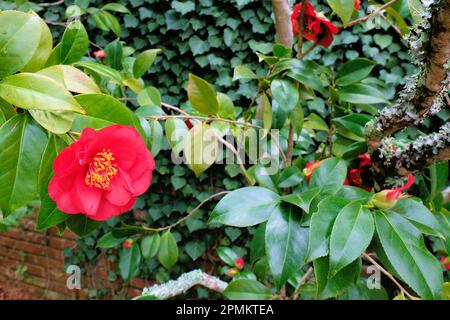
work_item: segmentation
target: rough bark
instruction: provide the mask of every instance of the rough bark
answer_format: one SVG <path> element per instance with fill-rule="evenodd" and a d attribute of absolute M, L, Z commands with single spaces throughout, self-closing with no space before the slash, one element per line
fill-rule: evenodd
<path fill-rule="evenodd" d="M 275 18 L 276 42 L 284 45 L 285 47 L 292 48 L 293 44 L 293 33 L 290 18 L 291 13 L 290 10 L 289 0 L 272 0 L 272 6 Z"/>
<path fill-rule="evenodd" d="M 382 138 L 390 135 L 411 125 L 420 123 L 423 118 L 436 113 L 445 105 L 444 95 L 448 88 L 449 81 L 447 64 L 450 58 L 450 0 L 442 0 L 430 9 L 430 18 L 425 20 L 424 24 L 416 30 L 416 38 L 412 38 L 410 42 L 411 49 L 416 56 L 420 70 L 405 87 L 400 96 L 399 103 L 391 107 L 385 108 L 375 120 L 369 124 L 367 131 L 369 147 L 373 151 L 380 147 Z"/>

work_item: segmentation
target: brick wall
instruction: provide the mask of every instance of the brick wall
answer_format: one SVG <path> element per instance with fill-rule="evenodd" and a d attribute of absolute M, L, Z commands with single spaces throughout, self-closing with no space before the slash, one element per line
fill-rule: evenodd
<path fill-rule="evenodd" d="M 25 217 L 22 222 L 20 227 L 11 229 L 6 232 L 0 232 L 0 287 L 18 288 L 25 289 L 34 299 L 87 299 L 87 288 L 106 288 L 110 294 L 105 298 L 112 297 L 115 293 L 125 297 L 133 297 L 139 295 L 143 287 L 151 284 L 138 278 L 132 280 L 129 286 L 125 286 L 121 281 L 111 282 L 107 279 L 108 269 L 117 268 L 101 255 L 95 265 L 85 264 L 86 274 L 81 275 L 81 290 L 71 290 L 67 288 L 66 282 L 69 275 L 65 273 L 63 249 L 77 247 L 75 242 L 76 236 L 68 230 L 62 236 L 58 235 L 55 228 L 42 232 L 35 231 L 35 217 Z"/>

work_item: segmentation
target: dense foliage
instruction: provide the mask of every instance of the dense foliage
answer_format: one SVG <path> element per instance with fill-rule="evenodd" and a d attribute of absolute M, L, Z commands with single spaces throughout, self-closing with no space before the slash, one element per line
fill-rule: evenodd
<path fill-rule="evenodd" d="M 8 41 L 9 51 L 0 57 L 8 62 L 0 71 L 0 146 L 4 151 L 0 157 L 0 170 L 11 174 L 1 176 L 0 206 L 6 216 L 38 197 L 42 200 L 37 227 L 42 230 L 56 225 L 62 231 L 67 227 L 82 237 L 78 242 L 81 250 L 65 250 L 70 263 L 95 262 L 100 250 L 105 250 L 113 260 L 118 258 L 118 273 L 127 282 L 137 275 L 162 282 L 199 265 L 234 280 L 227 290 L 226 297 L 245 297 L 234 293 L 248 290 L 259 297 L 270 297 L 287 285 L 287 295 L 292 295 L 312 261 L 315 279 L 300 287 L 300 298 L 385 298 L 394 296 L 395 290 L 368 290 L 361 274 L 362 263 L 361 254 L 369 247 L 384 265 L 423 298 L 440 298 L 442 294 L 442 266 L 428 250 L 448 255 L 448 215 L 440 192 L 448 183 L 448 163 L 437 164 L 416 178 L 415 193 L 423 199 L 403 199 L 385 208 L 372 200 L 370 175 L 360 167 L 362 155 L 367 151 L 363 127 L 384 104 L 395 98 L 396 90 L 414 70 L 404 42 L 383 18 L 378 20 L 380 29 L 362 24 L 339 32 L 329 50 L 318 46 L 302 61 L 291 57 L 292 50 L 273 44 L 274 33 L 270 2 L 236 1 L 230 6 L 218 1 L 155 2 L 134 0 L 103 7 L 101 2 L 77 1 L 67 8 L 50 6 L 44 11 L 37 5 L 25 2 L 20 9 L 32 8 L 50 22 L 80 15 L 83 23 L 76 19 L 67 26 L 62 34 L 51 30 L 60 43 L 53 47 L 51 34 L 44 21 L 32 13 L 5 11 L 0 18 L 0 24 L 17 25 L 20 32 L 7 34 L 1 41 Z M 134 213 L 111 219 L 101 225 L 83 215 L 68 215 L 58 210 L 46 191 L 52 175 L 51 165 L 56 155 L 86 127 L 98 129 L 114 123 L 133 126 L 140 132 L 156 160 L 156 170 L 150 189 L 134 204 Z M 238 141 L 243 138 L 246 158 L 253 160 L 247 145 L 255 144 L 271 129 L 280 129 L 279 146 L 271 144 L 265 159 L 281 159 L 282 165 L 269 177 L 263 160 L 244 168 L 238 164 L 219 165 L 209 161 L 187 165 L 172 163 L 171 151 L 196 159 L 196 153 L 188 146 L 212 144 L 204 139 L 204 132 L 214 130 L 216 146 L 230 131 Z M 406 32 L 410 9 L 407 1 L 400 1 L 388 12 L 402 34 Z M 295 138 L 292 166 L 286 158 L 290 135 L 290 124 Z M 448 120 L 448 110 L 420 126 L 425 131 L 432 124 Z M 402 133 L 397 147 L 421 134 L 417 129 Z M 192 118 L 170 117 L 179 114 L 164 103 L 179 104 Z M 233 190 L 215 205 L 211 197 L 224 190 Z M 327 157 L 308 173 L 304 166 Z M 105 58 L 94 58 L 99 46 L 104 49 Z M 329 15 L 329 5 L 316 6 Z M 204 297 L 210 294 L 200 288 L 197 295 Z M 257 282 L 274 284 L 269 290 Z M 356 183 L 352 172 L 361 175 Z M 216 270 L 219 256 L 223 265 Z M 228 148 L 227 155 L 233 156 L 233 149 Z"/>

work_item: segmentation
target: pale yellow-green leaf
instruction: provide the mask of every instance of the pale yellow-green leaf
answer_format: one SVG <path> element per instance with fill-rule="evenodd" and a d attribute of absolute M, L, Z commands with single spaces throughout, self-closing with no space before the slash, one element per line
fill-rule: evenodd
<path fill-rule="evenodd" d="M 100 90 L 96 83 L 88 76 L 84 73 L 78 69 L 74 67 L 66 65 L 56 65 L 41 70 L 37 73 L 47 76 L 64 85 L 66 89 L 72 92 L 79 93 L 100 93 Z"/>
<path fill-rule="evenodd" d="M 215 134 L 215 130 L 205 123 L 198 123 L 190 130 L 185 140 L 184 150 L 184 154 L 186 158 L 186 163 L 192 170 L 196 176 L 198 176 L 210 167 L 216 159 L 218 152 L 218 142 Z"/>

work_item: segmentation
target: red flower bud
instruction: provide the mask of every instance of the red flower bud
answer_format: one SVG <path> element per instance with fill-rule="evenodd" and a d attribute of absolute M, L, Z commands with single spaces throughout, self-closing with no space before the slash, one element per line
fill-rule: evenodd
<path fill-rule="evenodd" d="M 449 257 L 443 257 L 440 259 L 441 263 L 445 269 L 450 270 L 450 261 Z"/>
<path fill-rule="evenodd" d="M 99 59 L 103 59 L 107 57 L 107 56 L 103 50 L 98 50 L 93 52 L 93 56 Z"/>
<path fill-rule="evenodd" d="M 235 266 L 239 268 L 239 269 L 243 269 L 245 264 L 244 260 L 241 258 L 237 258 L 235 261 Z"/>
<path fill-rule="evenodd" d="M 354 7 L 356 10 L 360 10 L 361 9 L 360 0 L 355 0 L 355 4 Z"/>
<path fill-rule="evenodd" d="M 122 245 L 123 249 L 124 248 L 130 249 L 132 246 L 133 242 L 134 241 L 130 238 L 126 240 Z"/>
<path fill-rule="evenodd" d="M 402 192 L 411 187 L 414 182 L 414 176 L 411 174 L 409 174 L 407 183 L 402 187 L 395 188 L 391 189 L 383 190 L 375 194 L 371 202 L 375 206 L 380 209 L 388 209 L 394 206 L 398 200 L 402 197 L 406 197 L 406 195 Z"/>
<path fill-rule="evenodd" d="M 369 170 L 371 168 L 372 164 L 370 155 L 367 153 L 359 155 L 357 157 L 360 161 L 359 160 L 358 168 L 361 172 Z"/>
<path fill-rule="evenodd" d="M 349 169 L 347 176 L 348 177 L 348 181 L 350 186 L 361 187 L 362 185 L 362 179 L 361 174 L 359 169 Z"/>
<path fill-rule="evenodd" d="M 187 119 L 184 121 L 186 125 L 188 128 L 189 129 L 191 129 L 193 126 L 189 119 Z"/>

